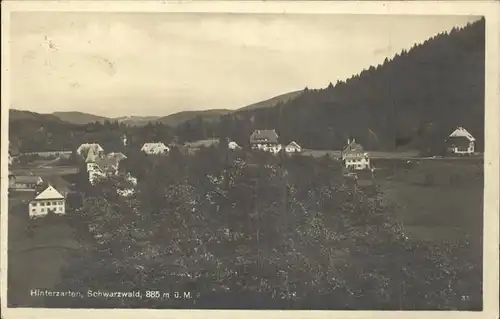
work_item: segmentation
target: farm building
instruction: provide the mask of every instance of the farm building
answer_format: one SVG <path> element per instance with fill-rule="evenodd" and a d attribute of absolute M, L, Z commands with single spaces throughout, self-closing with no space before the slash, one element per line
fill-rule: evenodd
<path fill-rule="evenodd" d="M 163 143 L 160 142 L 156 143 L 146 143 L 142 146 L 141 151 L 142 151 L 149 155 L 155 155 L 167 153 L 170 149 Z"/>
<path fill-rule="evenodd" d="M 232 150 L 241 149 L 241 148 L 236 142 L 232 141 L 228 143 L 228 148 Z"/>
<path fill-rule="evenodd" d="M 95 143 L 86 143 L 80 145 L 77 150 L 77 154 L 84 158 L 86 158 L 88 153 L 91 148 L 96 156 L 103 156 L 104 152 L 104 150 L 99 144 Z"/>
<path fill-rule="evenodd" d="M 119 161 L 120 161 L 127 158 L 127 156 L 120 152 L 116 153 L 114 152 L 112 152 L 106 155 L 106 157 L 110 159 L 110 158 L 114 158 Z"/>
<path fill-rule="evenodd" d="M 117 175 L 120 161 L 118 158 L 112 158 L 101 158 L 97 159 L 95 163 L 105 174 L 110 175 Z"/>
<path fill-rule="evenodd" d="M 37 176 L 30 175 L 26 176 L 22 176 L 10 175 L 9 178 L 9 189 L 19 191 L 34 191 L 43 184 L 43 181 L 41 177 Z"/>
<path fill-rule="evenodd" d="M 455 154 L 466 155 L 470 155 L 474 153 L 475 149 L 475 139 L 465 128 L 461 127 L 457 127 L 449 136 L 445 141 L 447 150 L 450 153 Z"/>
<path fill-rule="evenodd" d="M 96 157 L 93 150 L 91 149 L 88 154 L 86 161 L 87 167 L 87 171 L 89 175 L 89 180 L 93 185 L 98 178 L 103 177 L 111 175 L 117 175 L 119 171 L 119 162 L 127 157 L 121 153 L 111 153 L 104 157 Z M 122 156 L 118 155 L 121 154 Z"/>
<path fill-rule="evenodd" d="M 29 218 L 41 217 L 46 215 L 51 212 L 57 214 L 65 214 L 65 197 L 52 186 L 48 184 L 48 187 L 36 196 L 29 204 Z"/>
<path fill-rule="evenodd" d="M 290 153 L 301 152 L 302 150 L 301 146 L 299 145 L 294 141 L 291 141 L 285 148 L 285 152 Z"/>
<path fill-rule="evenodd" d="M 253 150 L 259 150 L 268 151 L 274 153 L 278 153 L 282 147 L 279 143 L 278 139 L 278 135 L 274 129 L 272 130 L 255 130 L 250 137 L 250 145 Z"/>
<path fill-rule="evenodd" d="M 89 149 L 88 154 L 86 160 L 87 171 L 89 176 L 89 180 L 91 184 L 94 184 L 97 179 L 97 178 L 105 176 L 104 172 L 99 166 L 96 162 L 98 158 L 94 155 L 94 151 L 91 147 L 91 149 Z"/>
<path fill-rule="evenodd" d="M 363 147 L 355 142 L 355 139 L 348 139 L 347 145 L 343 149 L 341 153 L 341 158 L 344 165 L 347 169 L 357 170 L 361 170 L 370 169 L 370 160 L 367 153 L 365 153 Z"/>

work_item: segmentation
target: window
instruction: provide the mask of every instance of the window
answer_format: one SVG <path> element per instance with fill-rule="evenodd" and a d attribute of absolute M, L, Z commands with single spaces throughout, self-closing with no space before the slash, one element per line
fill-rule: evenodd
<path fill-rule="evenodd" d="M 52 206 L 53 204 L 54 206 L 58 204 L 56 202 L 52 202 Z"/>
<path fill-rule="evenodd" d="M 32 212 L 36 212 L 36 208 L 32 208 Z"/>
<path fill-rule="evenodd" d="M 41 208 L 41 212 L 44 212 L 46 210 L 43 208 Z"/>
<path fill-rule="evenodd" d="M 62 207 L 59 207 L 59 211 L 62 211 Z"/>
<path fill-rule="evenodd" d="M 40 202 L 40 206 L 45 206 L 45 203 L 44 202 Z"/>

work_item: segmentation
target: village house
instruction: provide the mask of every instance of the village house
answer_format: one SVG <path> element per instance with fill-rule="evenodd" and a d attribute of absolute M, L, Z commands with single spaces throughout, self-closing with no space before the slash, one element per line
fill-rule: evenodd
<path fill-rule="evenodd" d="M 228 143 L 228 149 L 232 150 L 241 149 L 241 148 L 236 142 L 232 141 Z"/>
<path fill-rule="evenodd" d="M 475 139 L 465 128 L 461 127 L 457 127 L 448 137 L 445 142 L 448 153 L 463 155 L 472 155 L 475 151 Z"/>
<path fill-rule="evenodd" d="M 253 150 L 259 150 L 268 151 L 274 153 L 278 153 L 282 147 L 279 143 L 278 139 L 278 135 L 274 129 L 272 130 L 255 130 L 250 137 L 250 145 Z"/>
<path fill-rule="evenodd" d="M 120 161 L 124 159 L 127 159 L 127 156 L 120 152 L 112 152 L 108 154 L 107 153 L 106 157 L 111 159 L 112 158 L 116 159 L 116 160 Z"/>
<path fill-rule="evenodd" d="M 90 149 L 92 149 L 94 153 L 94 155 L 98 157 L 102 157 L 104 154 L 104 150 L 99 144 L 95 143 L 87 143 L 80 145 L 77 150 L 77 154 L 84 158 L 86 158 Z"/>
<path fill-rule="evenodd" d="M 157 143 L 146 143 L 142 146 L 141 151 L 142 151 L 149 155 L 155 155 L 168 153 L 170 149 L 163 143 L 159 142 Z"/>
<path fill-rule="evenodd" d="M 95 163 L 106 175 L 118 175 L 119 171 L 119 163 L 121 161 L 117 158 L 112 158 L 114 157 L 109 158 L 105 157 L 107 158 L 98 158 Z"/>
<path fill-rule="evenodd" d="M 29 204 L 29 217 L 33 218 L 45 216 L 51 212 L 57 214 L 65 214 L 65 197 L 52 186 L 49 184 L 47 188 L 37 195 Z"/>
<path fill-rule="evenodd" d="M 93 148 L 92 148 L 88 150 L 88 152 L 86 160 L 87 171 L 88 173 L 89 181 L 92 185 L 96 182 L 98 178 L 105 177 L 106 175 L 96 162 L 98 158 L 95 154 Z"/>
<path fill-rule="evenodd" d="M 118 175 L 119 171 L 119 162 L 127 157 L 123 153 L 111 153 L 104 157 L 100 157 L 96 156 L 93 149 L 90 149 L 86 159 L 87 171 L 89 175 L 89 181 L 93 184 L 100 178 L 112 175 Z"/>
<path fill-rule="evenodd" d="M 355 139 L 348 139 L 347 145 L 343 149 L 341 153 L 341 158 L 344 165 L 347 169 L 352 170 L 363 170 L 370 169 L 370 160 L 367 153 L 365 153 L 363 147 L 355 142 Z"/>
<path fill-rule="evenodd" d="M 294 153 L 303 151 L 302 150 L 300 145 L 298 145 L 295 141 L 291 141 L 285 148 L 285 152 L 290 153 Z"/>
<path fill-rule="evenodd" d="M 34 191 L 43 184 L 43 181 L 41 177 L 32 175 L 24 176 L 9 175 L 9 189 L 17 191 Z"/>

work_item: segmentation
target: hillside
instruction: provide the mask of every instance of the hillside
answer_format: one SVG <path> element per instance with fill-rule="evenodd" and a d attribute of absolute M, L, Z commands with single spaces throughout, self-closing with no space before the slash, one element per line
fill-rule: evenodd
<path fill-rule="evenodd" d="M 154 116 L 125 116 L 113 118 L 99 116 L 87 113 L 77 112 L 55 112 L 51 114 L 66 122 L 78 125 L 82 125 L 97 122 L 104 123 L 105 121 L 116 122 L 131 126 L 144 126 L 151 122 L 152 123 L 160 123 L 174 127 L 184 122 L 200 117 L 205 121 L 210 122 L 218 121 L 221 116 L 232 112 L 234 111 L 223 109 L 216 109 L 212 110 L 192 111 L 185 111 L 172 114 L 164 117 Z"/>
<path fill-rule="evenodd" d="M 150 122 L 154 122 L 160 117 L 156 116 L 127 116 L 112 118 L 86 113 L 73 111 L 75 112 L 55 112 L 51 114 L 66 122 L 78 125 L 83 125 L 97 122 L 104 123 L 105 121 L 116 122 L 132 126 L 142 126 L 146 125 Z"/>
<path fill-rule="evenodd" d="M 174 127 L 178 125 L 187 121 L 196 119 L 197 117 L 201 117 L 204 121 L 209 122 L 218 122 L 221 116 L 229 114 L 233 112 L 232 110 L 224 109 L 211 109 L 213 110 L 190 111 L 184 111 L 172 114 L 158 119 L 157 122 Z"/>
<path fill-rule="evenodd" d="M 321 149 L 341 149 L 349 136 L 354 137 L 369 150 L 417 149 L 430 153 L 438 153 L 442 151 L 444 140 L 456 125 L 463 126 L 476 137 L 479 152 L 484 148 L 484 74 L 485 34 L 484 19 L 460 29 L 454 29 L 448 33 L 441 33 L 408 50 L 404 50 L 391 59 L 386 59 L 381 65 L 371 66 L 345 81 L 341 81 L 322 89 L 306 89 L 299 95 L 287 102 L 279 103 L 273 107 L 239 111 L 222 119 L 221 125 L 214 130 L 245 145 L 252 130 L 259 128 L 276 128 L 284 144 L 293 139 L 306 148 Z M 195 131 L 200 129 L 191 127 Z"/>
<path fill-rule="evenodd" d="M 70 112 L 54 112 L 51 114 L 57 117 L 66 122 L 74 124 L 81 125 L 94 122 L 103 122 L 106 120 L 110 120 L 109 118 L 81 112 L 72 111 Z"/>
<path fill-rule="evenodd" d="M 10 109 L 9 112 L 9 121 L 11 122 L 24 121 L 45 121 L 64 122 L 59 117 L 49 114 L 42 114 L 29 111 L 18 110 L 14 109 Z"/>
<path fill-rule="evenodd" d="M 142 126 L 146 125 L 151 122 L 153 123 L 157 122 L 157 120 L 161 117 L 155 116 L 125 116 L 123 117 L 119 117 L 111 119 L 114 121 L 118 121 L 120 123 L 131 126 Z"/>
<path fill-rule="evenodd" d="M 285 103 L 295 98 L 303 92 L 301 91 L 293 91 L 295 92 L 291 92 L 279 95 L 269 99 L 259 102 L 240 108 L 238 111 L 245 111 L 257 109 L 262 108 L 272 107 L 279 103 Z"/>

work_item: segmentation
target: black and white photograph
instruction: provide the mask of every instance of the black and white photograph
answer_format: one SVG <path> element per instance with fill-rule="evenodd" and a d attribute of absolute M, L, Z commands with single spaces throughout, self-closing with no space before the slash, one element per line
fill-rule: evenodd
<path fill-rule="evenodd" d="M 2 103 L 2 246 L 6 252 L 2 261 L 3 308 L 79 309 L 274 310 L 459 311 L 483 314 L 495 303 L 498 318 L 498 179 L 498 100 L 489 83 L 498 84 L 497 64 L 499 41 L 487 40 L 496 34 L 492 3 L 479 1 L 476 10 L 434 11 L 413 13 L 400 7 L 371 14 L 366 8 L 361 13 L 295 9 L 251 10 L 203 10 L 180 3 L 155 10 L 128 9 L 110 10 L 91 2 L 85 9 L 70 9 L 72 1 L 39 10 L 16 10 L 13 2 L 1 31 L 9 36 L 2 49 Z"/>

